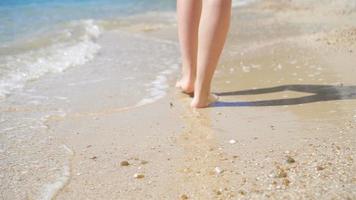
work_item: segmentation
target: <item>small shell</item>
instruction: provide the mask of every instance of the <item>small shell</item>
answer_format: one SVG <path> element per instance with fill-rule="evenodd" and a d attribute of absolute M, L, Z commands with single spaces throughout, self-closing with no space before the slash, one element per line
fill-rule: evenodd
<path fill-rule="evenodd" d="M 215 167 L 214 171 L 215 171 L 216 174 L 220 174 L 223 173 L 224 170 L 219 167 Z"/>
<path fill-rule="evenodd" d="M 236 142 L 236 140 L 232 139 L 230 140 L 229 141 L 230 144 L 235 144 Z"/>

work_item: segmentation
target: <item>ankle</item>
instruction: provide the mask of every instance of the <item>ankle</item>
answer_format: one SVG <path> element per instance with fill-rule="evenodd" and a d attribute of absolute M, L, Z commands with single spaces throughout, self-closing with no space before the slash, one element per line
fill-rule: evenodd
<path fill-rule="evenodd" d="M 194 79 L 195 81 L 196 73 L 196 66 L 192 65 L 183 65 L 182 70 L 182 76 L 185 77 L 189 78 L 189 80 L 193 80 Z"/>
<path fill-rule="evenodd" d="M 190 74 L 183 74 L 181 78 L 182 79 L 180 80 L 186 84 L 191 85 L 191 87 L 194 87 L 195 83 L 195 76 Z"/>
<path fill-rule="evenodd" d="M 191 107 L 194 108 L 200 108 L 207 107 L 208 105 L 208 100 L 201 97 L 194 96 L 190 104 Z"/>
<path fill-rule="evenodd" d="M 210 93 L 210 89 L 205 87 L 205 89 L 201 84 L 200 85 L 198 81 L 196 81 L 194 87 L 195 93 L 194 97 L 198 99 L 204 99 L 208 98 L 208 97 Z"/>

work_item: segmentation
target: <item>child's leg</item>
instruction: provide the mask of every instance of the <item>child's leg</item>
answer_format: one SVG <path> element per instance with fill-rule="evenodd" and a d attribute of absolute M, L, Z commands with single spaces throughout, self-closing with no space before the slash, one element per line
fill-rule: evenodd
<path fill-rule="evenodd" d="M 199 32 L 198 58 L 197 65 L 197 75 L 195 83 L 194 92 L 194 97 L 191 106 L 196 108 L 207 107 L 212 99 L 212 95 L 210 93 L 211 80 L 212 80 L 214 72 L 224 45 L 228 30 L 230 21 L 231 7 L 231 0 L 203 0 L 203 6 L 202 17 Z"/>
<path fill-rule="evenodd" d="M 182 92 L 190 93 L 194 92 L 194 84 L 196 75 L 196 71 L 198 38 L 198 33 L 202 4 L 201 0 L 177 0 L 178 29 L 178 33 L 181 51 L 182 61 L 182 78 L 177 83 L 177 87 L 179 87 L 184 91 Z"/>

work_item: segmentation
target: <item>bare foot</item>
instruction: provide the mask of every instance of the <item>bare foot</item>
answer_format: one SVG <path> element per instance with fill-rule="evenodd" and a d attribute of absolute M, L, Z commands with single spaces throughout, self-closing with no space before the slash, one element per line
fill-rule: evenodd
<path fill-rule="evenodd" d="M 204 108 L 208 107 L 215 102 L 218 101 L 219 97 L 217 95 L 210 93 L 210 95 L 205 99 L 201 99 L 193 98 L 193 99 L 190 105 L 193 108 Z"/>
<path fill-rule="evenodd" d="M 188 80 L 184 79 L 186 78 L 182 78 L 176 82 L 176 87 L 178 88 L 184 93 L 191 95 L 194 93 L 194 81 Z"/>

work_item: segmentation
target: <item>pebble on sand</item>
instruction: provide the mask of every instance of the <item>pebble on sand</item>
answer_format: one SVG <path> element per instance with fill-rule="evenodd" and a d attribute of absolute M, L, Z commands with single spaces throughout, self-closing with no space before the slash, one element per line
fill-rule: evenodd
<path fill-rule="evenodd" d="M 284 180 L 283 178 L 282 184 L 286 186 L 289 186 L 290 182 L 290 180 L 286 178 Z"/>
<path fill-rule="evenodd" d="M 229 141 L 230 144 L 235 144 L 236 142 L 236 140 L 232 139 L 230 140 Z"/>
<path fill-rule="evenodd" d="M 240 190 L 237 192 L 241 195 L 246 195 L 246 192 L 244 190 Z"/>
<path fill-rule="evenodd" d="M 277 168 L 276 177 L 279 178 L 283 178 L 287 177 L 287 172 L 284 170 L 280 168 L 278 170 Z"/>
<path fill-rule="evenodd" d="M 138 173 L 136 173 L 132 176 L 137 179 L 141 179 L 145 177 L 144 174 Z"/>
<path fill-rule="evenodd" d="M 214 171 L 215 171 L 216 174 L 220 174 L 223 173 L 224 170 L 219 167 L 215 167 Z"/>
<path fill-rule="evenodd" d="M 187 200 L 188 198 L 188 196 L 184 194 L 183 195 L 182 194 L 180 198 L 182 199 L 180 200 Z"/>
<path fill-rule="evenodd" d="M 120 166 L 129 166 L 131 164 L 127 161 L 121 161 L 120 164 Z"/>
<path fill-rule="evenodd" d="M 290 164 L 295 163 L 295 159 L 290 156 L 287 156 L 286 162 Z"/>
<path fill-rule="evenodd" d="M 222 195 L 223 189 L 221 187 L 220 189 L 216 191 L 217 196 L 218 195 Z"/>
<path fill-rule="evenodd" d="M 141 163 L 142 164 L 144 165 L 148 163 L 148 161 L 142 160 Z"/>

